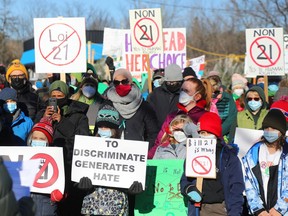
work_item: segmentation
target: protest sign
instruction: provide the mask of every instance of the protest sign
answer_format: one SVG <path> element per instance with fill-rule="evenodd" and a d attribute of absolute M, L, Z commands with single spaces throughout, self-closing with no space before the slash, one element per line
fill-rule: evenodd
<path fill-rule="evenodd" d="M 30 192 L 45 193 L 51 193 L 53 190 L 58 189 L 63 193 L 64 191 L 65 182 L 64 171 L 63 152 L 62 148 L 58 147 L 30 147 L 0 147 L 0 156 L 2 156 L 4 161 L 24 161 L 36 159 L 39 160 L 40 158 L 40 165 L 37 169 L 37 173 L 34 178 L 34 182 Z"/>
<path fill-rule="evenodd" d="M 199 80 L 204 74 L 205 62 L 205 55 L 203 55 L 195 58 L 190 59 L 189 61 L 190 65 L 188 66 L 192 67 L 192 68 L 195 72 Z"/>
<path fill-rule="evenodd" d="M 246 69 L 245 73 L 249 76 L 265 75 L 270 76 L 280 75 L 284 75 L 284 65 L 283 42 L 283 28 L 260 28 L 258 29 L 246 29 L 246 54 L 247 58 L 245 60 Z"/>
<path fill-rule="evenodd" d="M 285 69 L 285 73 L 288 74 L 288 34 L 285 34 L 284 37 L 284 59 Z"/>
<path fill-rule="evenodd" d="M 189 138 L 187 141 L 187 148 L 186 167 L 186 171 L 185 175 L 191 177 L 215 178 L 216 178 L 216 139 L 211 139 L 193 138 Z"/>
<path fill-rule="evenodd" d="M 58 18 L 35 18 L 34 21 L 35 65 L 35 73 L 71 73 L 71 71 L 86 71 L 86 39 L 85 18 L 64 18 L 60 17 Z"/>
<path fill-rule="evenodd" d="M 97 137 L 85 136 L 76 135 L 74 144 L 72 168 L 72 181 L 78 182 L 83 176 L 89 177 L 94 185 L 108 186 L 122 188 L 128 188 L 132 185 L 133 181 L 138 181 L 142 183 L 143 187 L 145 187 L 146 168 L 147 160 L 148 142 L 116 139 L 109 139 Z"/>
<path fill-rule="evenodd" d="M 159 215 L 168 215 L 187 216 L 187 207 L 184 205 L 188 203 L 184 201 L 184 197 L 181 195 L 180 186 L 180 180 L 183 173 L 183 166 L 184 160 L 177 160 L 172 159 L 168 160 L 147 160 L 146 184 L 146 188 L 144 192 L 136 196 L 135 209 L 135 215 L 152 215 L 150 216 Z"/>

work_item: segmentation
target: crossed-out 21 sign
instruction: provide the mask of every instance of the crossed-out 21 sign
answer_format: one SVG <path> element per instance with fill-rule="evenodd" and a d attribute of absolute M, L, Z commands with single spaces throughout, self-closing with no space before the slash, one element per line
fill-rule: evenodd
<path fill-rule="evenodd" d="M 85 18 L 35 18 L 34 21 L 34 33 L 35 55 L 35 65 L 36 73 L 70 73 L 74 71 L 86 71 L 86 49 Z"/>
<path fill-rule="evenodd" d="M 155 9 L 145 9 L 129 10 L 130 22 L 130 26 L 132 38 L 132 51 L 135 53 L 142 54 L 142 53 L 146 54 L 163 53 L 163 45 L 162 26 L 161 11 L 160 7 Z"/>
<path fill-rule="evenodd" d="M 271 76 L 276 75 L 284 75 L 284 65 L 283 42 L 283 28 L 261 28 L 259 29 L 246 29 L 246 53 L 247 57 L 245 61 L 246 66 L 245 67 L 245 74 L 255 76 L 260 75 L 267 75 Z"/>
<path fill-rule="evenodd" d="M 191 177 L 215 178 L 216 178 L 216 139 L 191 138 L 187 140 L 187 149 L 186 164 L 186 168 L 185 175 Z"/>

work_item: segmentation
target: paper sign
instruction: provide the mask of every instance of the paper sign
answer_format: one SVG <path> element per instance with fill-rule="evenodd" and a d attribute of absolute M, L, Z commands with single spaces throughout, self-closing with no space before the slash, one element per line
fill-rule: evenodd
<path fill-rule="evenodd" d="M 204 74 L 205 62 L 205 55 L 203 55 L 198 57 L 197 57 L 189 60 L 190 66 L 195 72 L 199 80 Z"/>
<path fill-rule="evenodd" d="M 60 17 L 58 18 L 35 18 L 34 21 L 35 65 L 35 73 L 70 73 L 74 71 L 86 71 L 86 39 L 85 18 L 64 18 Z"/>
<path fill-rule="evenodd" d="M 285 69 L 285 73 L 288 74 L 288 34 L 285 34 L 284 37 L 284 57 Z"/>
<path fill-rule="evenodd" d="M 215 178 L 216 178 L 216 139 L 211 139 L 193 138 L 189 138 L 187 141 L 187 148 L 186 167 L 186 171 L 185 175 L 191 177 Z"/>
<path fill-rule="evenodd" d="M 85 176 L 89 177 L 92 181 L 93 185 L 97 185 L 124 188 L 129 188 L 134 181 L 138 181 L 145 185 L 146 171 L 147 158 L 148 146 L 148 142 L 113 139 L 108 139 L 97 137 L 75 135 L 75 138 L 72 167 L 72 181 L 79 182 L 80 179 Z"/>
<path fill-rule="evenodd" d="M 30 192 L 43 193 L 51 193 L 53 190 L 58 189 L 63 193 L 65 184 L 64 169 L 63 155 L 63 151 L 61 147 L 30 147 L 0 147 L 0 156 L 2 156 L 4 161 L 25 161 L 37 159 L 40 160 L 40 166 L 36 169 L 37 174 L 34 177 L 34 182 Z"/>

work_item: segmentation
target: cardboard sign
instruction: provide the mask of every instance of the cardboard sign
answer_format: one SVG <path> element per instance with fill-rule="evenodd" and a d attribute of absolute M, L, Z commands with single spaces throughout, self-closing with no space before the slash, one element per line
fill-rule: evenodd
<path fill-rule="evenodd" d="M 0 147 L 0 156 L 2 156 L 4 161 L 24 161 L 36 159 L 40 159 L 40 165 L 38 168 L 33 185 L 30 192 L 43 193 L 51 193 L 53 190 L 58 189 L 63 193 L 65 184 L 64 168 L 63 155 L 63 151 L 61 147 L 32 147 L 29 146 L 25 147 Z"/>
<path fill-rule="evenodd" d="M 183 168 L 184 160 L 179 160 L 170 159 L 166 160 L 148 160 L 147 164 L 146 181 L 146 188 L 144 192 L 136 196 L 135 207 L 134 211 L 135 215 L 152 215 L 150 216 L 159 215 L 168 215 L 187 216 L 188 210 L 185 205 L 186 203 L 184 198 L 181 194 L 180 187 L 180 180 L 183 173 Z"/>
<path fill-rule="evenodd" d="M 258 29 L 246 29 L 246 53 L 247 59 L 244 60 L 247 65 L 245 73 L 250 76 L 265 75 L 271 76 L 280 75 L 284 75 L 284 65 L 283 42 L 283 28 L 262 28 Z"/>
<path fill-rule="evenodd" d="M 145 186 L 146 170 L 148 146 L 148 142 L 126 140 L 114 139 L 108 139 L 97 137 L 75 135 L 75 138 L 72 167 L 72 181 L 79 182 L 81 178 L 85 176 L 89 177 L 94 185 L 108 186 L 122 188 L 128 188 L 132 185 L 133 181 L 138 181 L 142 183 L 143 187 Z"/>
<path fill-rule="evenodd" d="M 163 53 L 163 38 L 162 29 L 161 8 L 155 8 L 153 9 L 143 9 L 129 10 L 130 22 L 130 26 L 132 38 L 132 49 L 133 53 L 142 54 L 148 54 Z"/>
<path fill-rule="evenodd" d="M 190 138 L 188 139 L 187 140 L 187 148 L 186 167 L 186 171 L 185 175 L 191 177 L 215 178 L 216 178 L 216 144 L 217 140 L 215 139 Z"/>
<path fill-rule="evenodd" d="M 73 71 L 86 71 L 86 39 L 85 18 L 63 18 L 35 18 L 34 21 L 35 65 L 35 73 L 70 73 Z"/>

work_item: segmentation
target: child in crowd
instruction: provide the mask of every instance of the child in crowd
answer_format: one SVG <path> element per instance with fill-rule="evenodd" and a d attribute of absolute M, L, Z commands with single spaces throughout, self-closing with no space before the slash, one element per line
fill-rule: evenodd
<path fill-rule="evenodd" d="M 171 122 L 165 133 L 164 133 L 162 138 L 161 141 L 162 144 L 158 147 L 153 158 L 154 159 L 185 159 L 186 157 L 186 143 L 187 137 L 183 130 L 183 126 L 188 122 L 192 123 L 192 121 L 189 116 L 184 114 L 180 114 L 175 117 Z"/>
<path fill-rule="evenodd" d="M 216 113 L 208 112 L 201 116 L 197 125 L 200 137 L 200 138 L 211 139 L 217 139 L 216 150 L 216 179 L 204 179 L 203 181 L 202 194 L 196 187 L 196 178 L 185 176 L 185 169 L 180 182 L 182 195 L 189 197 L 188 210 L 188 216 L 196 215 L 195 202 L 201 202 L 200 216 L 225 215 L 241 215 L 242 211 L 244 185 L 241 164 L 233 147 L 224 143 L 222 136 L 221 119 Z"/>

